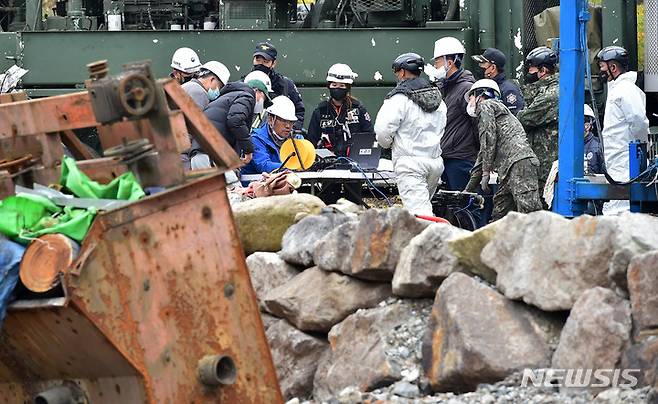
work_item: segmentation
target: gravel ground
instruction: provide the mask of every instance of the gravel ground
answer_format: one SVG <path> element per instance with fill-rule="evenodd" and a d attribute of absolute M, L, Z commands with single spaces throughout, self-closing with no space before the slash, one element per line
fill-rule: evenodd
<path fill-rule="evenodd" d="M 535 387 L 520 387 L 522 374 L 517 373 L 498 383 L 480 385 L 476 391 L 459 395 L 451 393 L 442 393 L 431 395 L 422 391 L 426 389 L 426 384 L 421 380 L 414 384 L 404 380 L 386 388 L 380 389 L 367 393 L 359 392 L 355 387 L 348 387 L 335 397 L 328 401 L 321 403 L 334 404 L 382 404 L 386 403 L 395 404 L 586 404 L 590 403 L 601 404 L 658 404 L 658 392 L 647 387 L 636 390 L 609 389 L 601 393 L 596 397 L 586 392 L 575 392 L 568 394 L 560 394 L 557 388 Z M 314 401 L 301 401 L 297 399 L 292 399 L 286 404 L 321 404 Z"/>

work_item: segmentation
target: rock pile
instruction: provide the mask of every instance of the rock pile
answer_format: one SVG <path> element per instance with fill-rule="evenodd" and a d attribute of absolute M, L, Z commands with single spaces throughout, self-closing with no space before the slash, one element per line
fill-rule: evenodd
<path fill-rule="evenodd" d="M 525 215 L 513 213 L 498 222 L 472 233 L 443 224 L 431 224 L 417 219 L 402 209 L 370 210 L 358 215 L 321 207 L 289 221 L 279 240 L 259 240 L 261 245 L 280 246 L 280 252 L 255 252 L 247 261 L 263 314 L 263 319 L 284 397 L 292 403 L 440 403 L 586 403 L 648 402 L 658 398 L 658 236 L 658 218 L 639 214 L 626 214 L 616 218 L 585 216 L 570 220 L 546 211 Z M 569 380 L 554 370 L 620 370 L 605 383 L 593 376 L 588 382 Z M 547 377 L 541 380 L 526 378 L 538 373 Z"/>

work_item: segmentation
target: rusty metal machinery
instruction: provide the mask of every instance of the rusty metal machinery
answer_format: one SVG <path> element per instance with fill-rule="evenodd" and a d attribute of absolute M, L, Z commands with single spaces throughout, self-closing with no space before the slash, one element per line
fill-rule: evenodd
<path fill-rule="evenodd" d="M 95 403 L 281 403 L 282 399 L 237 231 L 230 209 L 222 172 L 240 164 L 238 157 L 175 81 L 156 81 L 143 72 L 135 82 L 134 64 L 117 76 L 95 77 L 86 92 L 48 98 L 0 104 L 0 159 L 12 160 L 8 166 L 0 165 L 0 186 L 27 185 L 58 170 L 57 158 L 50 157 L 61 150 L 68 131 L 96 126 L 105 149 L 114 156 L 77 161 L 80 168 L 93 179 L 108 179 L 129 168 L 125 156 L 155 153 L 148 166 L 133 166 L 137 176 L 166 186 L 166 190 L 141 200 L 98 214 L 72 265 L 61 276 L 59 294 L 14 302 L 10 307 L 0 337 L 0 403 L 47 402 Z M 161 172 L 170 169 L 171 156 L 177 155 L 189 133 L 199 139 L 221 170 L 190 181 L 179 175 Z M 152 89 L 153 106 L 135 114 L 115 102 L 136 88 Z M 115 100 L 106 108 L 122 107 L 98 118 L 95 112 L 107 99 Z M 101 102 L 90 96 L 92 89 L 103 94 Z M 117 120 L 117 113 L 131 118 Z M 132 86 L 121 86 L 122 79 Z"/>

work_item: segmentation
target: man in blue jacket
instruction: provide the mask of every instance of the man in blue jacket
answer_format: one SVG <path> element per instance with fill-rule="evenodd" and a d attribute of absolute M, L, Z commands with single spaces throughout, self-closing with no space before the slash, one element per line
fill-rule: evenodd
<path fill-rule="evenodd" d="M 279 155 L 279 151 L 284 141 L 292 136 L 293 127 L 297 119 L 295 112 L 295 106 L 291 100 L 284 96 L 278 96 L 272 100 L 272 104 L 268 109 L 267 124 L 253 130 L 252 134 L 253 154 L 251 162 L 242 168 L 241 174 L 259 174 L 265 172 L 270 172 L 278 168 L 282 165 Z"/>

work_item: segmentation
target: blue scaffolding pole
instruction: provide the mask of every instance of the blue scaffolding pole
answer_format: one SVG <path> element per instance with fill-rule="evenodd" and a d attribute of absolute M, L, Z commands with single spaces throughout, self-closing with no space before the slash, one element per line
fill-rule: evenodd
<path fill-rule="evenodd" d="M 559 171 L 553 207 L 555 212 L 567 217 L 573 217 L 583 213 L 586 203 L 581 200 L 576 199 L 576 180 L 584 178 L 584 89 L 585 63 L 589 63 L 587 55 L 587 49 L 583 49 L 583 45 L 581 41 L 581 33 L 586 27 L 589 16 L 587 0 L 560 1 L 560 75 L 559 88 L 560 92 L 559 105 Z"/>

